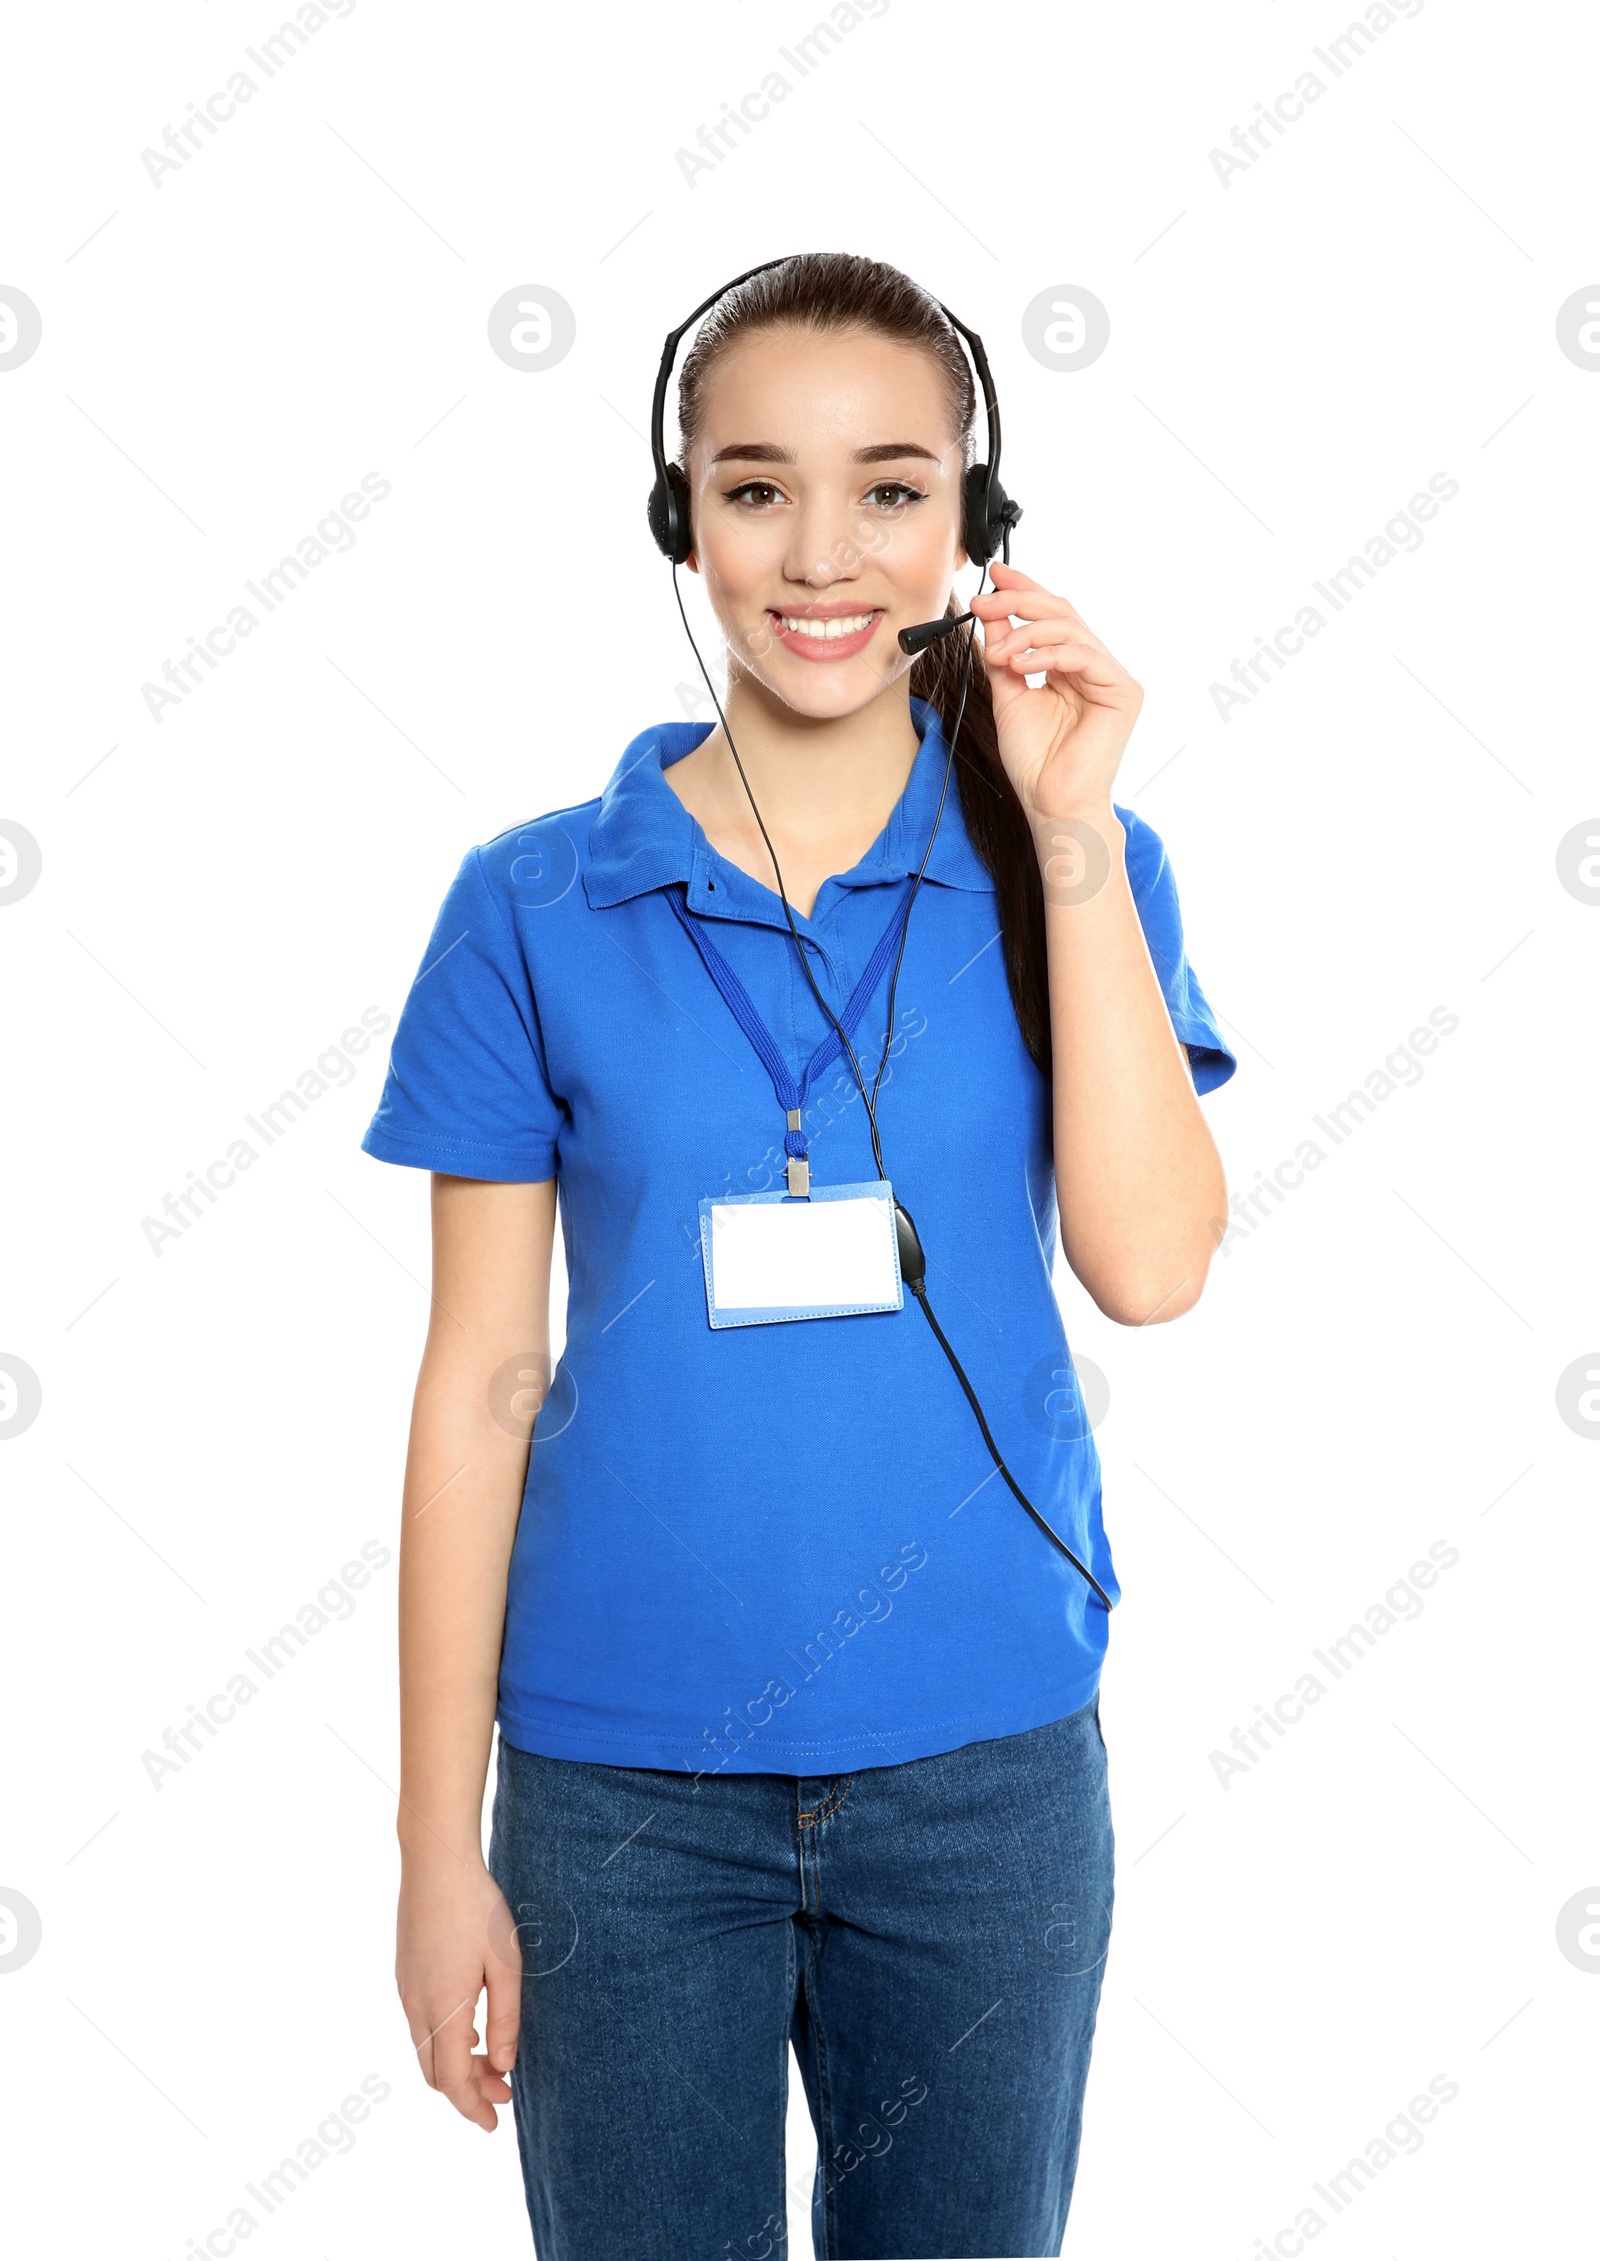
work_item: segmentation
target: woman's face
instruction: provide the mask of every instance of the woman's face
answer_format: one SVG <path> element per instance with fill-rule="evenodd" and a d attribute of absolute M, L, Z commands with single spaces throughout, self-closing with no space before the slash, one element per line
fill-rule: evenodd
<path fill-rule="evenodd" d="M 822 719 L 851 714 L 867 704 L 914 664 L 897 647 L 898 630 L 944 614 L 955 569 L 966 560 L 960 541 L 963 453 L 951 429 L 945 381 L 931 353 L 867 332 L 826 335 L 790 328 L 753 333 L 736 341 L 711 366 L 703 392 L 701 426 L 688 461 L 696 545 L 688 563 L 702 575 L 733 660 L 793 710 Z"/>

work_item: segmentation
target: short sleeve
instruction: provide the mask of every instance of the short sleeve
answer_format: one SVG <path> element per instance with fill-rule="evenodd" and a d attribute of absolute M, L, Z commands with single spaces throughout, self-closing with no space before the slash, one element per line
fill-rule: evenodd
<path fill-rule="evenodd" d="M 532 980 L 512 922 L 490 888 L 476 847 L 465 856 L 446 897 L 397 1024 L 381 1100 L 362 1142 L 362 1151 L 384 1161 L 494 1182 L 545 1182 L 557 1173 L 558 1140 L 565 1113 L 549 1086 Z"/>
<path fill-rule="evenodd" d="M 1174 1031 L 1186 1049 L 1197 1094 L 1205 1094 L 1226 1082 L 1237 1069 L 1237 1057 L 1223 1039 L 1214 1014 L 1187 957 L 1176 881 L 1161 838 L 1138 814 L 1119 806 L 1114 810 L 1125 829 L 1128 875 L 1151 958 L 1166 1000 Z"/>

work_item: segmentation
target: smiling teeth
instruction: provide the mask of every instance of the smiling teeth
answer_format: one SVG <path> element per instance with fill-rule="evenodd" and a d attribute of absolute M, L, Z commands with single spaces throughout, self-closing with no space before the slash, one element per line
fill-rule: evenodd
<path fill-rule="evenodd" d="M 859 615 L 823 620 L 780 615 L 781 624 L 786 632 L 800 634 L 818 640 L 832 640 L 858 633 L 867 628 L 877 615 L 870 611 Z"/>

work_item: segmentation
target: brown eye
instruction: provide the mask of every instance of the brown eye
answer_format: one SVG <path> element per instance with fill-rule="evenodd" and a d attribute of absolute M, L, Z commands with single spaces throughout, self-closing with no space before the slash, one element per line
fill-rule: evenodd
<path fill-rule="evenodd" d="M 907 501 L 919 501 L 926 498 L 923 494 L 905 482 L 895 481 L 884 481 L 876 484 L 869 491 L 869 499 L 884 508 L 894 508 Z"/>

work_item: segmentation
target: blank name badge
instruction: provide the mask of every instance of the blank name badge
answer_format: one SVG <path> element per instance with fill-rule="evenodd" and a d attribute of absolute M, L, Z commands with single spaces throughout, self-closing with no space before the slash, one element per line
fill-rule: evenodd
<path fill-rule="evenodd" d="M 813 1187 L 808 1198 L 792 1198 L 782 1191 L 700 1201 L 699 1213 L 710 1325 L 715 1328 L 900 1310 L 904 1302 L 891 1188 L 885 1179 L 852 1185 Z"/>

